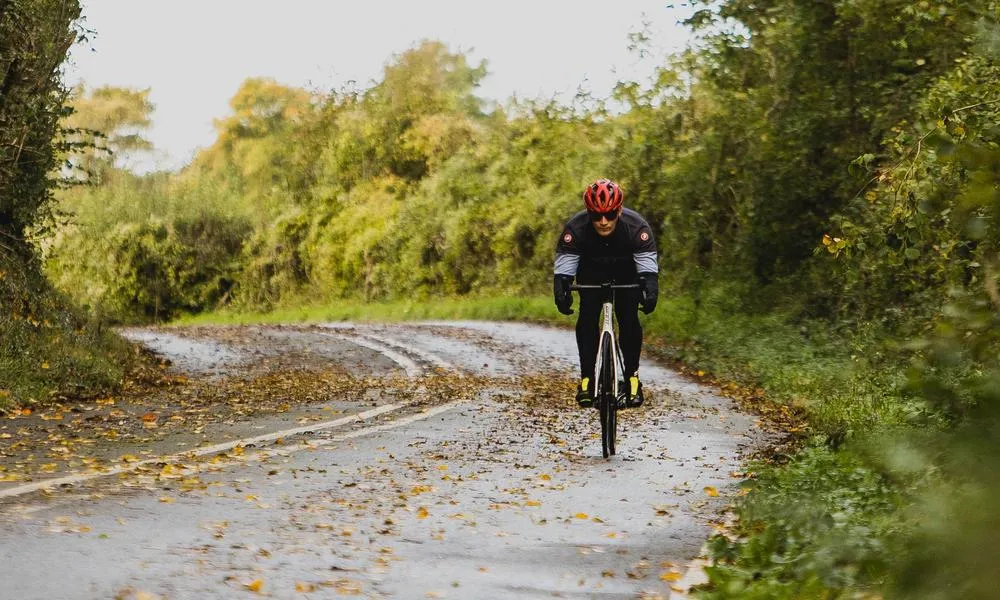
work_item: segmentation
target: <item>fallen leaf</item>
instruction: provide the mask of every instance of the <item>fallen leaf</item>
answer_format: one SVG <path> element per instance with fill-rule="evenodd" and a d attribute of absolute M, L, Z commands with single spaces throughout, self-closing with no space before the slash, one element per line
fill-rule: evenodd
<path fill-rule="evenodd" d="M 417 512 L 417 518 L 420 519 L 426 519 L 429 515 L 429 511 L 424 507 L 420 507 Z"/>
<path fill-rule="evenodd" d="M 260 579 L 256 579 L 251 582 L 243 585 L 245 588 L 252 592 L 259 593 L 263 586 L 263 581 Z"/>
<path fill-rule="evenodd" d="M 708 496 L 713 497 L 717 497 L 719 494 L 718 490 L 713 486 L 705 486 L 704 491 Z"/>

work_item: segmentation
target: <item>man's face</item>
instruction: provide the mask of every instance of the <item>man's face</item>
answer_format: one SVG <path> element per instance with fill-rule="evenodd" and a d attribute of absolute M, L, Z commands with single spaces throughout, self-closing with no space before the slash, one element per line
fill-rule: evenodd
<path fill-rule="evenodd" d="M 606 237 L 612 234 L 617 225 L 622 209 L 620 206 L 617 210 L 605 213 L 588 212 L 592 223 L 597 233 L 602 237 Z"/>

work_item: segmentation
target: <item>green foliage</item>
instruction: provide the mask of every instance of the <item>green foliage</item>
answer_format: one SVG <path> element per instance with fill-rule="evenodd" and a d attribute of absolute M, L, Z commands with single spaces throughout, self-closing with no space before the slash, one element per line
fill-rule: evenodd
<path fill-rule="evenodd" d="M 65 298 L 54 292 L 39 272 L 37 249 L 30 240 L 46 234 L 53 222 L 52 205 L 53 191 L 60 182 L 58 168 L 73 143 L 60 137 L 60 120 L 66 113 L 63 103 L 68 93 L 61 84 L 59 68 L 71 44 L 78 38 L 75 23 L 81 12 L 78 2 L 63 0 L 11 0 L 0 4 L 0 412 L 22 404 L 48 401 L 52 395 L 88 392 L 117 385 L 133 357 L 127 343 L 69 306 Z"/>
<path fill-rule="evenodd" d="M 803 450 L 790 464 L 778 469 L 765 464 L 755 465 L 756 475 L 747 486 L 748 496 L 741 509 L 740 531 L 752 534 L 746 542 L 735 543 L 722 536 L 714 538 L 711 549 L 716 563 L 707 569 L 713 590 L 698 593 L 701 598 L 783 599 L 855 597 L 859 591 L 876 589 L 896 549 L 885 542 L 902 524 L 897 521 L 901 498 L 894 485 L 848 452 L 834 453 L 822 446 Z"/>
<path fill-rule="evenodd" d="M 122 223 L 104 234 L 97 245 L 83 236 L 70 237 L 57 249 L 50 271 L 58 271 L 58 279 L 69 288 L 72 282 L 89 281 L 96 284 L 75 288 L 74 299 L 97 313 L 115 319 L 157 321 L 172 318 L 181 313 L 217 306 L 232 290 L 239 266 L 235 261 L 249 228 L 246 222 L 224 220 L 210 214 L 192 218 L 181 218 L 168 223 L 154 219 L 141 223 Z"/>
<path fill-rule="evenodd" d="M 213 324 L 243 324 L 351 321 L 390 322 L 437 319 L 508 320 L 529 321 L 552 324 L 566 324 L 569 320 L 551 310 L 551 299 L 547 296 L 495 296 L 479 298 L 457 297 L 438 297 L 428 300 L 401 300 L 367 303 L 337 301 L 326 304 L 309 303 L 305 297 L 295 306 L 260 313 L 226 310 L 181 318 L 176 323 L 184 325 Z"/>
<path fill-rule="evenodd" d="M 0 252 L 0 413 L 22 405 L 48 402 L 53 396 L 91 394 L 116 387 L 137 358 L 132 347 L 97 320 L 74 308 L 41 277 L 35 264 L 12 259 Z"/>
<path fill-rule="evenodd" d="M 105 183 L 97 187 L 77 187 L 60 193 L 61 208 L 71 216 L 72 224 L 62 227 L 46 248 L 46 269 L 53 282 L 76 302 L 103 317 L 118 321 L 144 321 L 171 318 L 182 312 L 197 311 L 227 301 L 241 268 L 239 258 L 244 240 L 251 232 L 251 218 L 234 207 L 220 206 L 220 198 L 211 196 L 212 188 L 191 188 L 183 182 L 174 183 L 164 173 L 140 177 L 112 168 L 105 173 Z"/>
<path fill-rule="evenodd" d="M 25 238 L 27 229 L 47 222 L 54 180 L 50 175 L 59 164 L 60 146 L 57 141 L 66 93 L 59 76 L 59 67 L 77 36 L 73 24 L 81 13 L 77 1 L 51 0 L 11 0 L 0 6 L 0 251 L 27 260 L 30 254 Z"/>
<path fill-rule="evenodd" d="M 902 350 L 885 341 L 886 331 L 873 329 L 860 330 L 848 335 L 834 333 L 826 321 L 796 319 L 794 313 L 777 311 L 766 314 L 747 314 L 741 310 L 737 299 L 744 293 L 738 287 L 710 282 L 703 283 L 698 297 L 672 291 L 647 320 L 646 336 L 667 342 L 669 356 L 719 379 L 750 390 L 758 390 L 772 402 L 806 411 L 813 434 L 836 441 L 852 438 L 861 433 L 889 429 L 906 424 L 917 409 L 905 391 L 907 362 Z"/>

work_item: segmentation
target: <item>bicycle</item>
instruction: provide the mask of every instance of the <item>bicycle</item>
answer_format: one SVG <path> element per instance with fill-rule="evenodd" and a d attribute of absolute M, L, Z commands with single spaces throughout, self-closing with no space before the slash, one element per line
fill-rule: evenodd
<path fill-rule="evenodd" d="M 620 284 L 606 283 L 597 285 L 585 285 L 575 284 L 570 286 L 570 290 L 601 290 L 607 293 L 607 298 L 602 307 L 601 327 L 594 373 L 594 398 L 595 408 L 599 409 L 602 434 L 602 448 L 604 459 L 616 454 L 617 410 L 626 406 L 627 396 L 623 358 L 615 326 L 614 313 L 614 290 L 623 289 L 638 289 L 638 284 Z"/>

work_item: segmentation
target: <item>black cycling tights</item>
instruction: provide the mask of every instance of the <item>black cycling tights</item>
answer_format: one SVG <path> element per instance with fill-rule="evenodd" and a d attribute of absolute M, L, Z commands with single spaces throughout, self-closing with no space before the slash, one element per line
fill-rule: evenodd
<path fill-rule="evenodd" d="M 638 316 L 639 294 L 634 290 L 617 290 L 615 298 L 615 311 L 619 328 L 619 339 L 622 350 L 625 371 L 628 376 L 635 374 L 638 368 L 643 338 L 643 332 Z M 581 294 L 578 320 L 576 326 L 576 336 L 580 356 L 581 376 L 593 378 L 600 331 L 600 315 L 603 297 L 600 291 L 583 290 Z"/>

